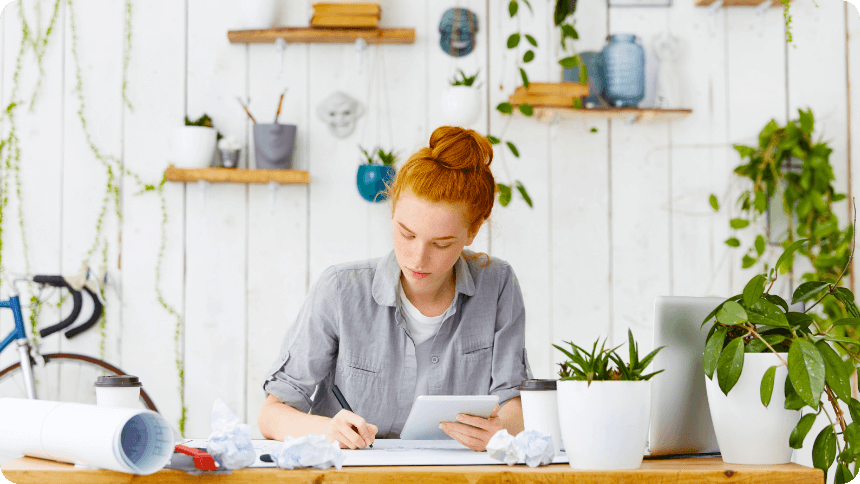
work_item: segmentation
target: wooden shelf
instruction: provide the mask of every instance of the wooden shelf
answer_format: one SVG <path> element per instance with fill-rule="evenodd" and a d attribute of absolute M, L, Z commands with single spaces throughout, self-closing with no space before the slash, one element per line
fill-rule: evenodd
<path fill-rule="evenodd" d="M 565 107 L 559 107 L 535 106 L 534 115 L 539 121 L 547 121 L 577 119 L 588 117 L 597 117 L 607 119 L 619 119 L 631 122 L 667 121 L 680 119 L 692 113 L 692 109 L 665 109 L 643 108 L 605 108 L 577 109 Z"/>
<path fill-rule="evenodd" d="M 279 170 L 257 169 L 253 170 L 233 168 L 208 168 L 196 169 L 168 167 L 165 172 L 165 179 L 168 181 L 188 183 L 202 180 L 213 183 L 257 183 L 262 184 L 273 182 L 280 184 L 309 184 L 309 172 L 294 170 Z"/>
<path fill-rule="evenodd" d="M 296 27 L 284 27 L 261 30 L 244 30 L 228 31 L 228 38 L 231 43 L 274 43 L 278 38 L 282 38 L 288 43 L 351 43 L 361 37 L 367 44 L 413 44 L 415 39 L 415 28 L 359 29 L 339 29 Z"/>
<path fill-rule="evenodd" d="M 763 3 L 763 0 L 723 0 L 723 7 L 736 6 L 756 7 Z M 695 0 L 695 6 L 709 6 L 717 1 L 715 0 Z M 772 0 L 771 2 L 773 7 L 777 7 L 782 5 L 781 0 Z"/>

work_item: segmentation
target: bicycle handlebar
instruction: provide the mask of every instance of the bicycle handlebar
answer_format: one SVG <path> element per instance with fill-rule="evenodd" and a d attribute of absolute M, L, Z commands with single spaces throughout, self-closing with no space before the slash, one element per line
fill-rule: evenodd
<path fill-rule="evenodd" d="M 33 277 L 33 281 L 37 283 L 49 285 L 60 288 L 66 288 L 71 293 L 73 300 L 73 307 L 69 316 L 56 324 L 40 330 L 39 333 L 42 338 L 46 337 L 73 324 L 80 314 L 82 306 L 82 297 L 80 292 L 73 289 L 65 280 L 62 276 L 55 276 L 37 275 Z"/>

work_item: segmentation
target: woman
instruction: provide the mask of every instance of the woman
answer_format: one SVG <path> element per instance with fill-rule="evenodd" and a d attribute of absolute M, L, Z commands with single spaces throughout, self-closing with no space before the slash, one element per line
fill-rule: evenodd
<path fill-rule="evenodd" d="M 462 250 L 471 243 L 493 208 L 496 185 L 489 167 L 493 155 L 490 143 L 475 131 L 442 126 L 433 132 L 429 147 L 415 152 L 400 170 L 388 191 L 392 207 L 394 251 L 381 259 L 338 265 L 326 270 L 309 293 L 297 319 L 284 338 L 281 353 L 262 384 L 268 396 L 259 416 L 259 428 L 266 438 L 280 440 L 312 433 L 323 434 L 344 448 L 357 449 L 371 444 L 376 437 L 397 439 L 417 395 L 498 395 L 500 404 L 489 418 L 460 415 L 457 422 L 445 423 L 440 427 L 450 436 L 473 450 L 484 451 L 490 438 L 503 427 L 514 435 L 524 428 L 518 386 L 529 374 L 524 344 L 525 315 L 521 292 L 510 265 L 500 260 Z M 355 413 L 343 410 L 331 391 L 336 383 Z"/>

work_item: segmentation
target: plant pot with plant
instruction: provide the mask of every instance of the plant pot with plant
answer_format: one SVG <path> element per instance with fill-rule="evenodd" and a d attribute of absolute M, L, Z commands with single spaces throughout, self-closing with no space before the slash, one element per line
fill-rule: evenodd
<path fill-rule="evenodd" d="M 366 200 L 372 202 L 380 202 L 386 200 L 386 190 L 394 178 L 395 174 L 394 164 L 396 160 L 396 154 L 392 151 L 387 152 L 378 147 L 368 151 L 359 146 L 362 153 L 362 159 L 363 163 L 359 166 L 356 180 L 359 193 Z"/>
<path fill-rule="evenodd" d="M 199 119 L 191 121 L 186 115 L 184 126 L 175 128 L 171 141 L 174 166 L 181 168 L 202 168 L 211 166 L 216 148 L 216 143 L 221 136 L 213 126 L 211 118 L 204 113 Z"/>
<path fill-rule="evenodd" d="M 638 344 L 633 340 L 632 332 L 628 331 L 629 361 L 625 364 L 615 351 L 618 347 L 605 351 L 605 340 L 598 351 L 599 338 L 594 344 L 591 353 L 570 342 L 570 351 L 553 344 L 569 359 L 560 364 L 559 379 L 557 386 L 558 410 L 562 437 L 570 465 L 573 469 L 612 470 L 636 469 L 640 467 L 646 447 L 650 422 L 651 394 L 650 378 L 664 370 L 648 374 L 642 373 L 662 348 L 657 348 L 640 361 L 638 354 Z"/>
<path fill-rule="evenodd" d="M 450 85 L 442 91 L 440 99 L 440 108 L 443 122 L 450 125 L 468 127 L 479 118 L 481 107 L 480 84 L 475 85 L 475 81 L 479 73 L 467 77 L 461 69 L 459 72 L 460 78 L 456 77 L 450 81 Z"/>

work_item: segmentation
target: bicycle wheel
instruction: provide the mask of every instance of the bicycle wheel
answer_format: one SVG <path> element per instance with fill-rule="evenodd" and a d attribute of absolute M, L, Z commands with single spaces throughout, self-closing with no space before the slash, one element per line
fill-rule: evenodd
<path fill-rule="evenodd" d="M 31 356 L 31 362 L 36 382 L 36 395 L 38 399 L 91 404 L 96 404 L 95 382 L 99 376 L 124 375 L 124 372 L 110 364 L 98 359 L 83 355 L 66 353 L 43 354 L 45 366 L 37 365 Z M 27 398 L 22 369 L 19 362 L 0 371 L 0 397 Z M 141 387 L 140 401 L 141 407 L 157 412 L 157 409 L 147 393 Z"/>

